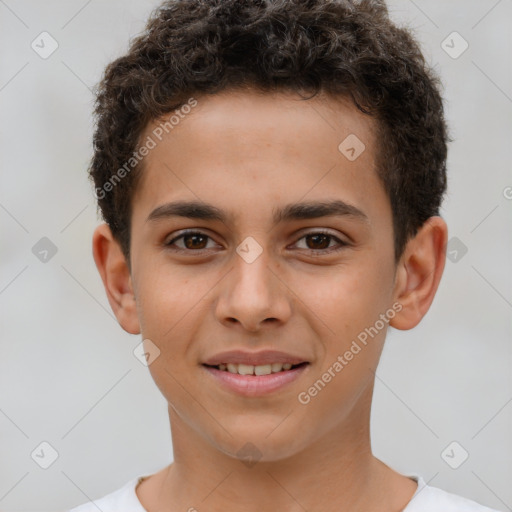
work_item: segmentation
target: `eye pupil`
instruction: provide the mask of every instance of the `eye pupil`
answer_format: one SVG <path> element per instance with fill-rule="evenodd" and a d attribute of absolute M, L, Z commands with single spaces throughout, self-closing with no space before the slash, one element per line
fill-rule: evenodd
<path fill-rule="evenodd" d="M 198 244 L 194 243 L 198 240 L 196 239 L 201 239 L 202 237 L 203 241 L 207 238 L 207 237 L 201 234 L 188 234 L 183 236 L 183 239 L 185 243 L 185 246 L 189 249 L 198 248 Z M 192 238 L 195 242 L 192 243 L 188 243 Z M 199 248 L 203 248 L 204 247 L 199 247 Z"/>
<path fill-rule="evenodd" d="M 317 247 L 309 247 L 310 244 L 308 242 L 308 247 L 312 249 L 320 249 L 327 248 L 329 245 L 330 236 L 325 234 L 320 233 L 316 233 L 316 234 L 307 235 L 307 239 L 309 240 L 314 239 L 314 244 L 316 244 L 317 243 L 319 239 L 324 241 L 321 247 L 315 246 Z M 326 241 L 328 242 L 326 244 L 325 241 Z"/>

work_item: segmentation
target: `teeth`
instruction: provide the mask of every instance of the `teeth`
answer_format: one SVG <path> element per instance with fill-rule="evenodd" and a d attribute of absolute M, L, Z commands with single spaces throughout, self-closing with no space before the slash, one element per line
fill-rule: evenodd
<path fill-rule="evenodd" d="M 250 375 L 254 373 L 254 369 L 255 367 L 251 365 L 239 364 L 238 367 L 238 373 L 242 375 Z"/>
<path fill-rule="evenodd" d="M 283 370 L 290 370 L 293 364 L 287 363 L 275 363 L 256 366 L 252 365 L 228 363 L 218 365 L 218 369 L 232 373 L 243 375 L 266 375 L 279 372 Z"/>
<path fill-rule="evenodd" d="M 266 364 L 268 365 L 264 365 L 256 366 L 254 367 L 254 371 L 255 375 L 266 375 L 271 374 L 272 370 L 272 368 L 270 364 Z"/>

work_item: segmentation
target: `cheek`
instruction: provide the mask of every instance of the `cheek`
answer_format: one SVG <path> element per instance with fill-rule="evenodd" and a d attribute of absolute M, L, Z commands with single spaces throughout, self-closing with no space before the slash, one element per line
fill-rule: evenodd
<path fill-rule="evenodd" d="M 183 328 L 187 323 L 182 321 L 189 315 L 193 313 L 200 303 L 202 295 L 204 295 L 204 286 L 175 268 L 164 266 L 148 265 L 146 269 L 138 274 L 139 282 L 143 284 L 138 291 L 139 295 L 139 315 L 144 337 L 154 338 L 164 344 L 167 338 Z"/>
<path fill-rule="evenodd" d="M 205 290 L 202 285 L 194 280 L 175 271 L 171 275 L 168 269 L 158 269 L 154 268 L 150 271 L 139 273 L 140 282 L 144 284 L 139 291 L 138 311 L 143 338 L 151 340 L 157 348 L 158 357 L 150 364 L 148 368 L 155 383 L 169 403 L 179 402 L 182 391 L 179 384 L 189 379 L 187 367 L 193 363 L 193 347 L 189 342 L 197 337 L 196 332 L 198 328 L 197 317 L 203 315 L 204 304 L 201 300 L 204 296 Z"/>
<path fill-rule="evenodd" d="M 190 285 L 189 279 L 174 275 L 171 280 L 164 272 L 160 272 L 158 279 L 148 280 L 142 292 L 142 305 L 139 312 L 143 337 L 152 341 L 158 348 L 159 354 L 148 367 L 155 384 L 171 406 L 180 409 L 185 409 L 191 397 L 184 391 L 185 383 L 189 380 L 190 364 L 192 364 L 192 357 L 190 340 L 196 339 L 197 321 L 197 316 L 202 315 L 201 309 L 201 298 L 204 294 L 204 289 L 201 294 L 198 288 Z"/>
<path fill-rule="evenodd" d="M 325 324 L 326 334 L 346 340 L 346 336 L 352 336 L 369 325 L 373 324 L 385 310 L 389 307 L 387 301 L 391 285 L 384 269 L 380 269 L 374 262 L 369 263 L 361 262 L 361 264 L 353 264 L 341 265 L 337 268 L 329 267 L 323 275 L 301 275 L 293 287 L 310 312 L 315 315 Z"/>
<path fill-rule="evenodd" d="M 349 274 L 340 273 L 326 284 L 321 286 L 304 283 L 305 287 L 316 290 L 309 305 L 321 319 L 324 326 L 322 343 L 324 352 L 319 364 L 306 383 L 299 401 L 307 414 L 303 421 L 315 424 L 314 417 L 324 417 L 323 429 L 328 429 L 345 419 L 364 392 L 368 395 L 365 399 L 371 400 L 371 386 L 383 347 L 388 323 L 380 321 L 380 315 L 388 310 L 389 306 L 382 296 L 386 291 L 386 282 L 376 273 L 354 271 Z"/>

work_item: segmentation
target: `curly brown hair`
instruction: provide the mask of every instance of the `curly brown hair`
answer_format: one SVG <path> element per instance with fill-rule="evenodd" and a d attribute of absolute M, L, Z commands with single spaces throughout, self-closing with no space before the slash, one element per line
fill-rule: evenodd
<path fill-rule="evenodd" d="M 408 29 L 397 27 L 390 19 L 384 1 L 357 0 L 168 0 L 153 12 L 143 32 L 131 42 L 128 53 L 109 64 L 97 89 L 95 112 L 94 153 L 89 170 L 103 218 L 118 241 L 129 265 L 131 202 L 143 166 L 133 161 L 148 123 L 185 105 L 193 96 L 216 93 L 223 90 L 250 87 L 266 92 L 288 91 L 315 96 L 319 91 L 350 98 L 359 110 L 375 119 L 378 137 L 376 156 L 377 172 L 391 203 L 396 262 L 402 254 L 407 242 L 430 216 L 437 215 L 446 189 L 446 164 L 448 135 L 444 117 L 439 78 L 425 60 L 417 43 Z M 132 158 L 133 171 L 126 164 Z"/>

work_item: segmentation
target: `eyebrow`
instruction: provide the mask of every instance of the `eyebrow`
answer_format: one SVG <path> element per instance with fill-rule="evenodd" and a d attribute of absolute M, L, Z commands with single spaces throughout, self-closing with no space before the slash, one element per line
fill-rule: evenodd
<path fill-rule="evenodd" d="M 341 200 L 333 200 L 331 201 L 313 201 L 289 204 L 279 209 L 273 208 L 273 223 L 277 224 L 284 221 L 310 219 L 327 216 L 350 217 L 369 224 L 369 218 L 363 211 L 356 207 Z M 199 201 L 176 201 L 160 205 L 152 211 L 147 218 L 145 222 L 176 217 L 183 217 L 193 219 L 227 222 L 233 217 L 229 214 L 213 205 Z"/>

